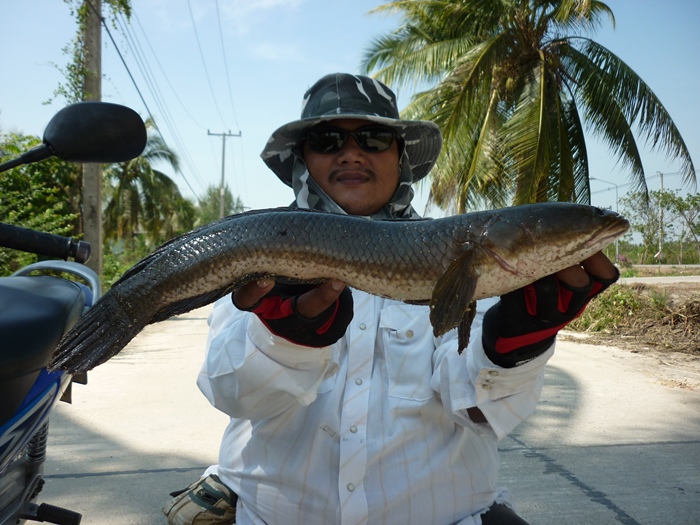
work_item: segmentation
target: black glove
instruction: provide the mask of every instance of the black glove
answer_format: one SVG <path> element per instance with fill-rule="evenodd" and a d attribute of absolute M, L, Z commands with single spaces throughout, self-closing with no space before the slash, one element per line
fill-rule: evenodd
<path fill-rule="evenodd" d="M 502 296 L 499 302 L 487 311 L 483 321 L 482 340 L 486 355 L 494 364 L 506 368 L 511 368 L 532 360 L 546 351 L 554 341 L 556 333 L 581 314 L 591 299 L 605 290 L 619 278 L 619 271 L 613 279 L 603 279 L 589 274 L 591 281 L 587 286 L 575 288 L 563 283 L 554 275 L 547 276 L 524 287 Z"/>
<path fill-rule="evenodd" d="M 291 285 L 276 283 L 271 291 L 252 307 L 247 309 L 239 308 L 256 314 L 269 330 L 275 334 L 296 344 L 311 347 L 323 347 L 333 344 L 343 336 L 353 316 L 353 301 L 351 292 L 349 288 L 344 288 L 335 303 L 314 318 L 309 319 L 299 314 L 296 305 L 297 297 L 318 285 Z"/>

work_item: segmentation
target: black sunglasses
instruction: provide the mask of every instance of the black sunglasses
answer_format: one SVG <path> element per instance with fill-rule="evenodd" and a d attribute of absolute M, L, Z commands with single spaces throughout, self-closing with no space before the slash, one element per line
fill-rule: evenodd
<path fill-rule="evenodd" d="M 368 152 L 382 152 L 388 150 L 391 146 L 394 140 L 395 132 L 389 127 L 377 125 L 364 127 L 354 131 L 349 131 L 333 127 L 320 127 L 311 129 L 305 136 L 305 142 L 313 152 L 324 154 L 331 154 L 336 153 L 341 150 L 351 136 L 362 150 Z"/>

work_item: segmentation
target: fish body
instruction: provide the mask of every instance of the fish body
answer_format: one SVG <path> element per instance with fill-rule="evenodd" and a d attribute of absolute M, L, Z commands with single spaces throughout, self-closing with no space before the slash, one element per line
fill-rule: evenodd
<path fill-rule="evenodd" d="M 50 366 L 76 372 L 91 369 L 122 350 L 145 326 L 211 303 L 249 281 L 265 277 L 285 282 L 319 282 L 330 277 L 375 295 L 412 303 L 430 303 L 434 333 L 440 335 L 457 326 L 468 335 L 460 338 L 460 350 L 468 340 L 469 306 L 473 300 L 507 293 L 585 259 L 625 233 L 630 224 L 616 213 L 589 206 L 565 203 L 542 203 L 460 215 L 439 219 L 405 220 L 371 220 L 366 218 L 306 210 L 279 209 L 263 210 L 234 215 L 189 232 L 166 243 L 126 272 L 60 342 Z"/>

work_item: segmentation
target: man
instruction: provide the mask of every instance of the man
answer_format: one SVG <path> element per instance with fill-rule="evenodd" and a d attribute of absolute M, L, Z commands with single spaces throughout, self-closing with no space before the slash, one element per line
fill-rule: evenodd
<path fill-rule="evenodd" d="M 408 305 L 346 288 L 341 281 L 330 280 L 316 287 L 284 286 L 267 279 L 249 283 L 217 303 L 211 313 L 207 355 L 197 383 L 210 402 L 232 418 L 223 438 L 216 474 L 197 483 L 180 498 L 201 503 L 207 498 L 230 514 L 215 523 L 232 523 L 230 504 L 237 499 L 237 524 L 480 524 L 525 524 L 514 512 L 508 492 L 496 487 L 498 456 L 496 444 L 532 412 L 542 387 L 545 363 L 552 356 L 556 331 L 580 313 L 591 298 L 615 281 L 619 273 L 600 252 L 584 262 L 503 297 L 479 302 L 468 349 L 459 356 L 455 330 L 438 339 L 432 335 L 427 306 Z M 294 189 L 295 206 L 374 218 L 419 218 L 411 206 L 411 184 L 428 175 L 441 150 L 440 130 L 430 122 L 400 120 L 392 90 L 374 79 L 335 73 L 319 80 L 305 95 L 301 119 L 275 130 L 261 157 L 283 182 Z"/>

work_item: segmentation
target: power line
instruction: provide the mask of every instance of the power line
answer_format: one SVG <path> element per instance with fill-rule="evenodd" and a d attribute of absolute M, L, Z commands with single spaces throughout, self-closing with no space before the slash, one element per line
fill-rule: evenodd
<path fill-rule="evenodd" d="M 100 16 L 100 21 L 115 49 L 130 79 L 136 90 L 139 97 L 152 121 L 154 126 L 164 143 L 168 144 L 157 124 L 149 107 L 144 98 L 142 93 L 137 84 L 120 50 L 107 25 L 104 17 Z M 196 193 L 190 184 L 188 179 L 180 172 L 191 191 L 196 195 Z M 93 11 L 100 14 L 90 0 L 86 0 L 88 4 Z"/>
<path fill-rule="evenodd" d="M 674 172 L 665 173 L 657 172 L 656 174 L 645 177 L 645 182 L 650 180 L 659 178 L 661 176 L 676 176 L 682 174 L 682 172 L 678 171 Z M 612 186 L 601 190 L 597 190 L 594 192 L 590 192 L 591 195 L 605 192 L 613 190 Z M 630 182 L 617 185 L 621 188 L 624 187 L 628 187 L 633 185 L 633 183 Z"/>
<path fill-rule="evenodd" d="M 122 33 L 131 49 L 134 57 L 149 90 L 164 119 L 166 125 L 174 136 L 166 111 L 161 103 L 161 99 L 158 94 L 158 87 L 154 86 L 149 75 L 148 68 L 141 63 L 139 51 L 136 46 L 129 43 L 129 33 L 122 25 Z M 138 92 L 140 97 L 146 108 L 152 123 L 161 138 L 163 142 L 167 147 L 167 142 L 155 118 L 145 102 L 144 98 L 134 79 L 133 75 L 129 72 L 131 80 Z M 178 166 L 176 170 L 181 176 L 193 194 L 197 195 L 189 180 Z M 110 37 L 125 67 L 128 68 L 116 43 L 110 33 Z M 103 20 L 103 26 L 108 30 L 106 25 Z M 117 17 L 118 24 L 121 20 Z"/>
<path fill-rule="evenodd" d="M 132 8 L 132 16 L 135 18 L 143 36 L 144 37 L 160 71 L 167 83 L 180 106 L 195 125 L 204 130 L 206 127 L 196 120 L 194 116 L 189 111 L 187 107 L 180 98 L 178 94 L 161 64 L 148 38 L 147 34 L 142 25 L 137 15 Z"/>
<path fill-rule="evenodd" d="M 216 0 L 216 12 L 219 31 L 220 40 L 222 51 L 224 66 L 228 88 L 228 92 L 234 119 L 237 128 L 240 132 L 240 127 L 237 120 L 233 98 L 231 85 L 228 67 L 228 61 L 226 55 L 223 34 L 220 15 L 219 9 L 219 5 L 218 0 Z"/>
<path fill-rule="evenodd" d="M 204 192 L 204 186 L 200 175 L 190 156 L 187 148 L 184 143 L 170 111 L 160 89 L 140 43 L 135 33 L 132 32 L 128 23 L 122 20 L 118 20 L 121 30 L 125 37 L 128 44 L 132 50 L 135 59 L 156 103 L 160 110 L 166 126 L 169 130 L 178 148 L 182 153 L 183 160 L 185 161 L 199 186 Z M 178 167 L 177 171 L 186 179 L 184 174 Z M 157 57 L 151 47 L 151 51 L 157 60 Z"/>
<path fill-rule="evenodd" d="M 187 1 L 190 16 L 201 60 L 204 68 L 205 74 L 212 98 L 218 114 L 225 128 L 230 128 L 226 124 L 219 106 L 217 100 L 212 84 L 202 49 L 194 18 L 192 11 L 190 0 Z"/>

